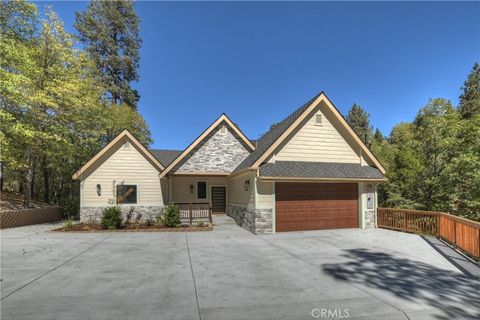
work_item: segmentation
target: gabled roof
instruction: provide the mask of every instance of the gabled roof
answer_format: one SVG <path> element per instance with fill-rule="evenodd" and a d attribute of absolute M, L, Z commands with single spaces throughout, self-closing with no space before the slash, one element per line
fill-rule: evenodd
<path fill-rule="evenodd" d="M 124 130 L 118 135 L 91 159 L 79 170 L 71 177 L 75 180 L 79 180 L 84 173 L 94 164 L 105 160 L 109 150 L 110 150 L 117 145 L 124 142 L 128 140 L 146 159 L 160 171 L 164 170 L 164 166 L 136 139 L 128 130 Z"/>
<path fill-rule="evenodd" d="M 160 173 L 160 178 L 162 178 L 171 170 L 183 159 L 198 145 L 219 125 L 224 122 L 233 129 L 233 130 L 250 150 L 255 150 L 255 146 L 252 143 L 234 123 L 224 114 L 223 114 L 218 118 L 199 136 L 174 160 Z"/>
<path fill-rule="evenodd" d="M 256 160 L 260 158 L 267 150 L 293 123 L 320 95 L 320 93 L 309 101 L 300 107 L 286 118 L 282 121 L 274 126 L 260 138 L 256 142 L 256 149 L 240 163 L 237 167 L 233 172 L 236 172 L 241 170 L 250 167 L 254 164 Z"/>
<path fill-rule="evenodd" d="M 278 146 L 289 137 L 292 131 L 296 129 L 309 114 L 323 101 L 326 106 L 351 138 L 358 145 L 362 151 L 362 155 L 372 162 L 379 170 L 384 175 L 385 169 L 360 139 L 349 125 L 335 106 L 331 102 L 325 94 L 322 92 L 303 105 L 282 121 L 273 127 L 256 142 L 257 148 L 241 162 L 233 172 L 234 173 L 251 168 L 252 169 L 258 169 L 263 162 L 268 159 Z"/>
<path fill-rule="evenodd" d="M 260 166 L 260 177 L 268 178 L 312 178 L 329 180 L 330 179 L 360 179 L 378 181 L 384 181 L 385 179 L 382 173 L 376 168 L 368 166 L 364 166 L 354 163 L 338 163 L 316 162 L 292 161 L 275 161 L 275 163 L 266 163 Z"/>
<path fill-rule="evenodd" d="M 182 153 L 182 150 L 176 150 L 156 149 L 149 149 L 150 153 L 165 167 L 167 166 L 174 160 Z"/>

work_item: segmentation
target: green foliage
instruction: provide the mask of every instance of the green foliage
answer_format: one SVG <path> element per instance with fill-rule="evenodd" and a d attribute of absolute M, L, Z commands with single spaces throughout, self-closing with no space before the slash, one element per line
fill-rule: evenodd
<path fill-rule="evenodd" d="M 349 124 L 361 140 L 367 145 L 369 145 L 373 134 L 372 126 L 370 124 L 369 115 L 361 106 L 354 103 L 352 107 L 348 111 L 346 119 Z"/>
<path fill-rule="evenodd" d="M 0 140 L 4 177 L 4 187 L 13 191 L 24 190 L 27 206 L 30 198 L 61 205 L 69 216 L 76 217 L 78 206 L 79 183 L 71 180 L 72 174 L 76 171 L 124 129 L 128 129 L 145 145 L 152 143 L 148 127 L 141 115 L 127 106 L 123 105 L 113 107 L 95 61 L 75 43 L 75 36 L 65 31 L 62 22 L 51 9 L 47 8 L 42 20 L 35 5 L 24 1 L 1 1 L 0 6 Z"/>
<path fill-rule="evenodd" d="M 122 218 L 121 211 L 119 207 L 108 207 L 103 210 L 103 216 L 102 214 L 101 224 L 104 229 L 108 229 L 112 230 L 120 228 L 122 223 Z"/>
<path fill-rule="evenodd" d="M 63 229 L 67 231 L 71 231 L 74 230 L 75 226 L 74 222 L 70 219 L 66 219 L 68 220 L 64 220 L 64 222 Z"/>
<path fill-rule="evenodd" d="M 80 35 L 80 40 L 84 43 L 89 54 L 93 59 L 101 74 L 101 78 L 108 96 L 112 103 L 118 105 L 125 104 L 132 108 L 136 109 L 139 98 L 138 92 L 130 87 L 130 81 L 138 81 L 139 53 L 141 42 L 139 34 L 139 27 L 140 21 L 134 10 L 134 5 L 132 1 L 107 1 L 91 0 L 85 12 L 76 14 L 76 21 L 75 26 Z"/>
<path fill-rule="evenodd" d="M 462 117 L 467 119 L 472 117 L 476 115 L 480 115 L 480 65 L 477 63 L 475 63 L 473 68 L 462 88 L 463 92 L 460 98 L 460 103 L 459 107 Z"/>
<path fill-rule="evenodd" d="M 78 197 L 67 197 L 69 198 L 64 198 L 60 199 L 60 203 L 59 204 L 62 209 L 62 215 L 68 219 L 78 219 L 79 217 L 79 201 Z"/>
<path fill-rule="evenodd" d="M 166 227 L 175 227 L 179 226 L 181 222 L 180 219 L 180 211 L 179 207 L 172 203 L 170 203 L 164 208 L 163 219 L 163 223 L 164 223 Z"/>

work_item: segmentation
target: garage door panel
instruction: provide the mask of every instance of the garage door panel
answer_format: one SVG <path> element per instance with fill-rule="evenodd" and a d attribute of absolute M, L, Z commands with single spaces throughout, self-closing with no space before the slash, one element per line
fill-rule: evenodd
<path fill-rule="evenodd" d="M 357 184 L 353 183 L 348 183 L 344 184 L 338 183 L 276 183 L 276 231 L 293 231 L 344 228 L 353 228 L 358 227 L 358 201 Z"/>

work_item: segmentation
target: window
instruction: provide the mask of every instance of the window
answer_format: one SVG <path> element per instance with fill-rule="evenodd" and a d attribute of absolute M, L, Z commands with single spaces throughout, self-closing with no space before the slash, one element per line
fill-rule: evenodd
<path fill-rule="evenodd" d="M 118 185 L 116 186 L 117 204 L 136 204 L 137 202 L 137 185 Z"/>
<path fill-rule="evenodd" d="M 197 184 L 197 199 L 207 199 L 207 183 L 204 181 L 198 181 Z"/>
<path fill-rule="evenodd" d="M 315 124 L 318 125 L 322 125 L 322 115 L 320 114 L 316 114 L 315 117 Z"/>

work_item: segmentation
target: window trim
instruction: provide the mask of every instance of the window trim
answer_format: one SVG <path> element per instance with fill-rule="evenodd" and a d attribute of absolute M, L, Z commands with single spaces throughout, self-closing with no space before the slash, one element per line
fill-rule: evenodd
<path fill-rule="evenodd" d="M 208 201 L 209 199 L 208 186 L 208 182 L 205 180 L 196 180 L 195 185 L 196 188 L 195 192 L 195 196 L 196 200 L 201 200 Z M 198 198 L 198 189 L 199 191 L 198 184 L 200 182 L 204 182 L 205 184 L 205 198 Z"/>
<path fill-rule="evenodd" d="M 140 197 L 139 184 L 137 183 L 121 182 L 123 183 L 116 183 L 115 186 L 115 204 L 121 206 L 138 206 L 140 203 Z M 136 186 L 136 194 L 137 192 L 136 199 L 136 203 L 117 203 L 117 187 L 120 185 L 132 185 Z"/>
<path fill-rule="evenodd" d="M 324 118 L 323 114 L 319 113 L 316 113 L 314 116 L 314 125 L 319 126 L 323 126 L 323 118 Z M 318 117 L 320 117 L 320 122 L 317 122 Z"/>

